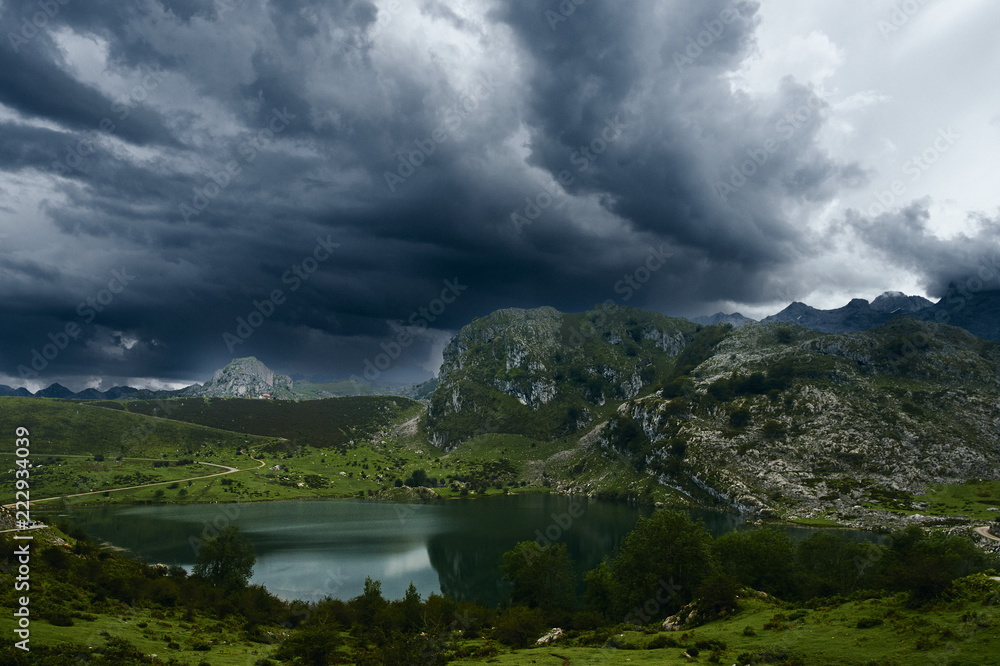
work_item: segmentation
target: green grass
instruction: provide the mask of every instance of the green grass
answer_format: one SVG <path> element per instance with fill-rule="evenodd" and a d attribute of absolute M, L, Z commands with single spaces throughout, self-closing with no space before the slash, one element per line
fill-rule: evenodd
<path fill-rule="evenodd" d="M 788 656 L 768 663 L 778 663 L 797 656 L 805 664 L 924 666 L 932 664 L 1000 665 L 996 639 L 1000 625 L 1000 607 L 996 602 L 998 585 L 984 582 L 985 576 L 975 576 L 977 587 L 993 589 L 972 594 L 967 598 L 918 609 L 906 608 L 904 594 L 882 598 L 833 603 L 813 609 L 790 607 L 776 600 L 744 599 L 743 608 L 730 617 L 688 630 L 664 633 L 651 624 L 648 632 L 621 627 L 590 632 L 571 632 L 568 638 L 552 645 L 513 650 L 499 646 L 501 651 L 487 663 L 511 666 L 530 663 L 559 665 L 564 657 L 572 664 L 692 664 L 682 653 L 701 642 L 697 663 L 710 663 L 714 650 L 704 644 L 715 642 L 726 645 L 716 653 L 720 664 L 734 664 L 741 654 L 782 653 Z M 869 617 L 883 621 L 875 627 L 859 629 L 857 621 Z M 676 646 L 647 649 L 655 641 L 676 641 Z M 457 666 L 484 663 L 475 659 L 461 659 L 451 662 Z M 482 645 L 482 640 L 464 642 L 469 649 Z M 983 606 L 983 599 L 995 600 Z M 748 626 L 754 635 L 745 635 Z"/>
<path fill-rule="evenodd" d="M 1000 512 L 987 510 L 991 507 L 1000 509 L 1000 481 L 993 480 L 971 479 L 963 484 L 930 484 L 925 493 L 914 498 L 918 502 L 926 502 L 928 508 L 918 512 L 928 515 L 940 515 L 944 516 L 963 515 L 973 519 L 991 520 L 1000 516 Z"/>
<path fill-rule="evenodd" d="M 88 456 L 47 456 L 36 454 L 31 457 L 35 467 L 31 469 L 30 486 L 32 501 L 36 502 L 43 498 L 70 495 L 126 486 L 168 482 L 158 488 L 168 493 L 179 489 L 167 489 L 171 482 L 178 482 L 180 488 L 189 488 L 185 480 L 191 477 L 212 475 L 225 470 L 213 466 L 193 463 L 180 466 L 153 467 L 153 461 L 146 459 L 130 459 L 97 461 Z M 199 456 L 207 462 L 229 466 L 245 466 L 249 460 L 231 454 L 225 455 Z M 10 469 L 0 477 L 0 496 L 14 498 L 14 476 Z M 1 454 L 0 461 L 12 462 L 12 454 Z"/>
<path fill-rule="evenodd" d="M 239 433 L 284 438 L 299 444 L 317 447 L 348 447 L 358 442 L 379 437 L 386 424 L 410 413 L 414 415 L 422 409 L 418 403 L 398 396 L 356 396 L 302 401 L 241 399 L 233 398 L 183 398 L 160 401 L 97 402 L 88 406 L 112 408 L 130 413 L 164 417 L 170 419 Z"/>
<path fill-rule="evenodd" d="M 270 655 L 278 646 L 249 642 L 244 636 L 237 618 L 221 620 L 196 613 L 187 620 L 182 611 L 150 610 L 122 605 L 121 612 L 115 615 L 95 614 L 93 620 L 75 618 L 72 626 L 55 626 L 44 620 L 32 621 L 30 646 L 37 651 L 41 646 L 52 647 L 66 643 L 77 644 L 98 649 L 104 647 L 109 636 L 125 639 L 147 655 L 155 654 L 163 664 L 172 658 L 183 664 L 194 665 L 204 661 L 216 666 L 246 666 Z M 0 623 L 0 630 L 6 635 L 13 635 L 14 622 L 8 617 L 11 613 L 3 613 Z M 266 627 L 276 638 L 281 638 L 288 632 L 282 627 Z M 193 649 L 198 644 L 208 645 L 208 651 Z"/>
<path fill-rule="evenodd" d="M 812 518 L 797 518 L 791 522 L 798 524 L 812 526 L 840 526 L 841 524 L 835 520 L 827 518 L 814 517 Z"/>
<path fill-rule="evenodd" d="M 31 457 L 68 454 L 89 455 L 101 454 L 108 458 L 124 457 L 129 458 L 201 458 L 226 452 L 233 453 L 238 447 L 262 445 L 275 440 L 269 438 L 255 437 L 220 429 L 102 408 L 93 404 L 69 402 L 51 399 L 0 397 L 0 431 L 12 433 L 17 426 L 26 427 L 30 433 Z"/>

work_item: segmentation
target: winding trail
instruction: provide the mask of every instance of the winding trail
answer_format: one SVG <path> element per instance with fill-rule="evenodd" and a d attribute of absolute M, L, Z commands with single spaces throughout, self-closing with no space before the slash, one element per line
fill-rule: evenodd
<path fill-rule="evenodd" d="M 983 536 L 995 541 L 1000 541 L 1000 537 L 995 536 L 988 532 L 988 526 L 974 527 L 974 531 Z"/>
<path fill-rule="evenodd" d="M 194 464 L 206 465 L 221 468 L 225 471 L 212 474 L 145 484 L 109 489 L 104 489 L 79 493 L 30 500 L 30 505 L 59 499 L 65 497 L 77 497 L 114 492 L 137 489 L 216 477 L 238 472 L 249 471 L 262 468 L 266 464 L 264 460 L 257 459 L 248 453 L 246 455 L 259 464 L 258 466 L 244 469 L 213 463 L 198 461 Z M 17 503 L 4 504 L 2 508 L 15 508 Z M 132 459 L 128 460 L 150 460 L 148 459 Z"/>

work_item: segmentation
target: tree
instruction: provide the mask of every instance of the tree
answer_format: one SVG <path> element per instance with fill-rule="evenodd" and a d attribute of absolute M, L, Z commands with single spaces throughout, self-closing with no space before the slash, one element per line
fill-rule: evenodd
<path fill-rule="evenodd" d="M 421 599 L 413 582 L 411 580 L 401 604 L 403 627 L 404 631 L 411 632 L 416 631 L 422 625 L 421 606 Z"/>
<path fill-rule="evenodd" d="M 662 510 L 647 518 L 640 518 L 632 531 L 623 538 L 616 552 L 588 577 L 588 596 L 593 600 L 606 599 L 609 607 L 604 609 L 614 618 L 622 618 L 637 609 L 655 606 L 657 613 L 665 616 L 675 611 L 692 599 L 692 593 L 714 570 L 712 538 L 702 522 L 692 522 L 686 515 L 677 512 Z"/>
<path fill-rule="evenodd" d="M 201 547 L 197 556 L 197 561 L 193 569 L 193 576 L 206 580 L 213 585 L 231 591 L 245 588 L 252 574 L 256 558 L 252 543 L 242 535 L 236 526 L 228 526 L 216 538 L 206 541 Z"/>
<path fill-rule="evenodd" d="M 730 573 L 741 583 L 786 599 L 793 592 L 795 573 L 795 547 L 786 533 L 772 528 L 764 528 L 738 532 L 730 532 L 719 537 L 714 544 L 716 557 L 721 569 Z"/>
<path fill-rule="evenodd" d="M 939 596 L 950 587 L 953 580 L 985 569 L 992 564 L 991 558 L 971 541 L 960 536 L 926 532 L 917 526 L 910 526 L 905 530 L 891 535 L 892 542 L 884 568 L 887 585 L 892 589 L 909 591 L 911 604 L 918 605 Z"/>
<path fill-rule="evenodd" d="M 371 625 L 375 620 L 377 615 L 389 605 L 382 595 L 381 586 L 381 582 L 370 577 L 366 577 L 362 594 L 352 599 L 351 603 L 358 615 L 359 622 L 364 625 Z"/>
<path fill-rule="evenodd" d="M 525 541 L 517 544 L 514 549 L 503 553 L 501 568 L 504 578 L 512 584 L 511 599 L 513 603 L 526 605 L 530 608 L 540 608 L 546 611 L 557 610 L 569 610 L 574 604 L 576 578 L 568 551 L 565 543 L 559 543 L 548 546 L 541 546 L 533 541 Z"/>

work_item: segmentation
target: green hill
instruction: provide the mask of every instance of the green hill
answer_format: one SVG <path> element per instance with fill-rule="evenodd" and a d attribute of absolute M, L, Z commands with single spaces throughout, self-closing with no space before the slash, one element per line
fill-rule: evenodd
<path fill-rule="evenodd" d="M 297 444 L 321 448 L 345 448 L 361 440 L 371 439 L 408 410 L 419 409 L 419 404 L 406 398 L 395 396 L 357 396 L 303 401 L 268 400 L 227 398 L 182 398 L 163 401 L 141 401 L 88 403 L 136 414 L 161 417 L 241 433 L 284 438 Z"/>
<path fill-rule="evenodd" d="M 180 457 L 208 449 L 232 452 L 249 444 L 264 444 L 273 440 L 263 437 L 252 437 L 220 429 L 102 408 L 93 402 L 76 403 L 53 399 L 6 397 L 0 399 L 0 430 L 12 433 L 18 425 L 29 429 L 32 455 L 41 454 L 101 455 L 105 457 L 160 457 L 165 454 Z"/>

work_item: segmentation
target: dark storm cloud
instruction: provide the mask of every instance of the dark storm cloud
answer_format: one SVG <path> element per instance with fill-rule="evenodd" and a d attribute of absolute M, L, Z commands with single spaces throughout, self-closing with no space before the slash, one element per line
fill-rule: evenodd
<path fill-rule="evenodd" d="M 574 179 L 570 189 L 576 193 L 601 193 L 608 211 L 628 221 L 629 228 L 677 246 L 673 269 L 663 274 L 673 296 L 659 299 L 658 305 L 682 310 L 691 303 L 721 297 L 754 301 L 766 272 L 788 265 L 812 251 L 805 233 L 781 213 L 781 202 L 791 198 L 824 200 L 846 184 L 858 184 L 859 168 L 835 164 L 814 144 L 825 106 L 808 88 L 787 79 L 772 109 L 755 109 L 746 98 L 733 92 L 721 74 L 737 67 L 752 45 L 756 3 L 707 2 L 703 3 L 647 3 L 637 12 L 604 3 L 582 5 L 564 20 L 545 21 L 537 10 L 516 2 L 502 10 L 502 17 L 517 29 L 524 47 L 532 53 L 527 121 L 532 124 L 531 162 L 557 174 L 600 138 L 609 118 L 617 118 L 626 126 L 621 137 Z M 752 153 L 766 156 L 750 176 L 732 183 L 732 174 L 750 159 Z M 722 183 L 731 189 L 727 201 L 718 196 Z M 659 7 L 664 20 L 651 22 Z"/>
<path fill-rule="evenodd" d="M 0 49 L 0 102 L 28 117 L 53 121 L 71 130 L 84 131 L 98 131 L 103 123 L 115 123 L 130 105 L 127 95 L 120 99 L 111 99 L 91 86 L 76 79 L 67 70 L 63 55 L 46 32 L 41 32 L 22 46 Z M 176 141 L 158 113 L 148 109 L 133 110 L 131 120 L 117 129 L 117 134 L 123 139 L 139 145 L 153 144 L 166 145 L 177 145 Z M 18 15 L 14 6 L 10 6 L 0 20 L 0 34 L 19 34 L 22 29 L 17 21 Z M 154 83 L 162 73 L 155 69 L 148 68 L 142 74 Z"/>
<path fill-rule="evenodd" d="M 849 215 L 848 222 L 860 238 L 894 264 L 911 271 L 920 276 L 929 296 L 941 298 L 946 295 L 950 285 L 965 284 L 969 279 L 981 281 L 986 289 L 1000 289 L 1000 218 L 989 218 L 983 215 L 972 216 L 973 233 L 960 233 L 948 238 L 940 238 L 930 228 L 931 215 L 926 201 L 918 201 L 902 209 L 880 215 L 870 219 L 854 212 Z"/>
<path fill-rule="evenodd" d="M 464 33 L 480 52 L 456 57 L 458 46 L 436 43 L 434 30 L 383 44 L 383 35 L 410 27 L 390 2 L 380 15 L 371 2 L 145 2 L 127 5 L 112 2 L 68 3 L 47 28 L 94 36 L 107 46 L 107 66 L 133 81 L 149 68 L 163 78 L 73 168 L 53 173 L 49 162 L 92 133 L 116 100 L 73 76 L 52 32 L 41 33 L 15 53 L 6 50 L 1 101 L 25 120 L 57 124 L 59 130 L 8 122 L 0 150 L 0 169 L 47 183 L 52 195 L 38 205 L 65 245 L 91 248 L 92 256 L 66 256 L 59 270 L 1 254 L 0 261 L 23 279 L 0 303 L 12 315 L 0 325 L 6 345 L 1 372 L 11 375 L 50 334 L 79 319 L 78 304 L 100 292 L 113 270 L 128 268 L 137 278 L 89 323 L 46 372 L 185 379 L 206 373 L 235 355 L 255 354 L 280 371 L 361 374 L 362 363 L 455 279 L 468 288 L 428 325 L 452 330 L 498 307 L 551 305 L 577 311 L 608 299 L 680 313 L 707 299 L 760 299 L 775 270 L 794 276 L 795 264 L 816 251 L 813 239 L 782 212 L 785 201 L 821 202 L 865 179 L 859 167 L 832 162 L 815 144 L 825 110 L 810 89 L 789 79 L 775 98 L 756 106 L 724 80 L 752 49 L 757 5 L 749 2 L 643 2 L 625 11 L 617 3 L 588 2 L 556 22 L 541 4 L 499 3 L 481 20 L 460 16 L 445 3 L 425 1 L 418 10 L 437 29 Z M 277 289 L 287 297 L 245 341 L 228 348 L 222 339 Z M 320 238 L 340 245 L 294 290 L 288 273 L 312 254 Z M 622 286 L 654 252 L 668 258 L 640 290 Z M 547 196 L 559 199 L 521 228 L 513 219 Z M 741 185 L 730 177 L 765 146 L 766 157 Z M 34 5 L 8 2 L 3 25 L 17 25 Z M 407 351 L 410 365 L 431 354 L 431 334 Z M 63 292 L 34 297 L 43 282 L 61 285 Z"/>

